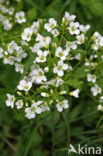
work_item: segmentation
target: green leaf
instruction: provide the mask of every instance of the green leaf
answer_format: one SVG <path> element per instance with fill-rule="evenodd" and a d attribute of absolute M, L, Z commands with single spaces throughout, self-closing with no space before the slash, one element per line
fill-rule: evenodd
<path fill-rule="evenodd" d="M 31 21 L 30 22 L 34 20 L 37 15 L 37 11 L 35 7 L 34 7 L 28 11 L 27 14 L 27 20 Z"/>
<path fill-rule="evenodd" d="M 83 67 L 80 67 L 76 70 L 74 74 L 75 74 L 76 78 L 82 78 L 87 77 L 85 76 L 89 73 L 85 70 L 87 70 L 87 67 L 85 66 L 81 66 Z"/>
<path fill-rule="evenodd" d="M 37 149 L 35 150 L 33 150 L 33 155 L 38 156 L 45 156 L 45 155 L 41 150 Z"/>
<path fill-rule="evenodd" d="M 70 114 L 70 120 L 73 120 L 74 119 L 79 115 L 80 111 L 81 105 L 77 105 L 72 111 Z"/>
<path fill-rule="evenodd" d="M 75 79 L 70 79 L 65 83 L 67 84 L 77 89 L 78 87 L 80 90 L 83 84 L 83 81 L 82 81 Z"/>

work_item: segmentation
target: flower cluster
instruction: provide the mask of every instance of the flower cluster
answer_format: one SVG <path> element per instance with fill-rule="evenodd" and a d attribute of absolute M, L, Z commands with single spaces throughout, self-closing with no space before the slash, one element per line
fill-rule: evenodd
<path fill-rule="evenodd" d="M 66 11 L 60 26 L 54 18 L 50 18 L 46 23 L 46 20 L 41 20 L 36 21 L 30 26 L 24 29 L 21 35 L 22 44 L 25 48 L 27 46 L 30 53 L 30 58 L 31 63 L 28 70 L 24 76 L 24 77 L 19 83 L 17 87 L 17 91 L 16 95 L 7 94 L 8 99 L 5 104 L 13 109 L 15 105 L 19 109 L 25 108 L 25 117 L 29 119 L 34 118 L 37 114 L 41 114 L 42 112 L 49 111 L 53 108 L 56 108 L 60 113 L 65 109 L 69 108 L 69 104 L 71 96 L 76 97 L 74 98 L 79 98 L 79 94 L 83 87 L 82 88 L 83 83 L 87 80 L 87 86 L 92 94 L 92 98 L 98 97 L 100 100 L 96 99 L 102 104 L 102 90 L 98 83 L 99 83 L 98 78 L 96 71 L 98 66 L 97 59 L 103 60 L 103 55 L 97 52 L 103 48 L 103 38 L 100 34 L 96 32 L 89 39 L 88 34 L 88 30 L 90 29 L 90 25 L 85 26 L 76 21 L 76 15 L 71 15 Z M 22 73 L 23 71 L 18 63 L 20 61 L 28 55 L 23 51 L 22 47 L 19 46 L 13 41 L 8 44 L 7 51 L 4 51 L 1 47 L 0 52 L 0 56 L 4 58 L 4 63 L 13 64 L 15 63 L 16 71 L 20 71 Z M 23 12 L 17 13 L 15 17 L 18 23 L 22 23 L 26 21 Z M 103 108 L 99 106 L 98 111 Z M 82 67 L 80 66 L 82 62 Z"/>
<path fill-rule="evenodd" d="M 23 59 L 27 57 L 27 53 L 23 51 L 25 50 L 22 49 L 22 46 L 18 46 L 16 42 L 15 41 L 11 41 L 7 46 L 6 49 L 4 44 L 4 50 L 1 46 L 0 49 L 0 58 L 3 58 L 3 62 L 4 64 L 15 65 L 15 69 L 17 73 L 18 72 L 23 73 L 24 69 L 24 65 L 21 63 Z"/>
<path fill-rule="evenodd" d="M 22 11 L 17 12 L 14 10 L 16 10 L 14 6 L 11 6 L 10 2 L 9 1 L 1 0 L 0 1 L 0 23 L 4 24 L 3 25 L 3 29 L 6 30 L 11 30 L 14 24 L 14 20 L 15 22 L 16 23 L 21 24 L 26 22 L 25 13 Z M 20 1 L 15 0 L 18 2 Z"/>

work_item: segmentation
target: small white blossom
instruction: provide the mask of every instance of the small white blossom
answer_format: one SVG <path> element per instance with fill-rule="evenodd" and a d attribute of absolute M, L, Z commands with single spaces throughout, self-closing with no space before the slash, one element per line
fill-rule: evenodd
<path fill-rule="evenodd" d="M 76 17 L 75 15 L 70 15 L 69 12 L 66 11 L 64 17 L 68 22 L 74 21 Z"/>
<path fill-rule="evenodd" d="M 68 55 L 68 50 L 66 50 L 62 51 L 64 50 L 60 47 L 59 46 L 56 50 L 55 56 L 56 55 L 58 58 L 59 56 L 61 60 L 65 60 L 67 55 Z"/>
<path fill-rule="evenodd" d="M 26 82 L 25 80 L 21 80 L 19 83 L 18 87 L 17 85 L 18 90 L 23 90 L 27 92 L 28 91 L 29 91 L 32 86 L 32 83 L 30 82 Z"/>
<path fill-rule="evenodd" d="M 61 78 L 58 78 L 56 82 L 56 87 L 57 87 L 61 86 L 64 82 Z"/>
<path fill-rule="evenodd" d="M 77 98 L 79 97 L 79 91 L 80 93 L 79 89 L 77 89 L 69 93 L 71 97 L 72 96 L 73 96 Z"/>
<path fill-rule="evenodd" d="M 27 22 L 26 21 L 25 17 L 25 13 L 22 11 L 18 12 L 15 14 L 15 16 L 16 22 L 20 24 L 23 23 Z"/>
<path fill-rule="evenodd" d="M 41 47 L 42 48 L 41 44 L 37 43 L 32 47 L 30 47 L 30 48 L 33 53 L 37 53 L 38 49 L 39 51 Z"/>
<path fill-rule="evenodd" d="M 34 103 L 31 105 L 32 106 L 25 109 L 26 115 L 25 114 L 26 118 L 30 119 L 35 118 L 36 114 L 40 114 L 42 111 L 42 109 L 38 106 L 44 101 L 39 101 Z"/>
<path fill-rule="evenodd" d="M 41 95 L 43 97 L 49 97 L 49 94 L 44 92 L 42 92 Z"/>
<path fill-rule="evenodd" d="M 30 41 L 31 39 L 31 35 L 32 37 L 33 32 L 31 28 L 25 28 L 23 33 L 22 34 L 22 40 Z"/>
<path fill-rule="evenodd" d="M 11 7 L 8 12 L 10 16 L 11 15 L 14 13 L 14 9 L 15 8 Z"/>
<path fill-rule="evenodd" d="M 36 57 L 36 62 L 45 62 L 46 60 L 47 54 L 48 56 L 49 51 L 45 50 L 44 53 L 42 50 L 38 50 L 37 53 L 38 57 Z"/>
<path fill-rule="evenodd" d="M 34 33 L 37 33 L 40 25 L 40 22 L 38 20 L 37 22 L 33 22 L 32 26 L 31 27 L 31 28 Z"/>
<path fill-rule="evenodd" d="M 58 74 L 58 76 L 63 76 L 64 74 L 64 70 L 67 70 L 68 69 L 68 65 L 64 63 L 62 62 L 64 61 L 59 61 L 57 65 L 57 66 L 54 67 L 53 72 Z"/>
<path fill-rule="evenodd" d="M 87 77 L 87 81 L 95 83 L 96 81 L 96 76 L 92 74 L 88 74 Z"/>
<path fill-rule="evenodd" d="M 3 56 L 3 48 L 0 47 L 0 58 L 4 57 Z"/>
<path fill-rule="evenodd" d="M 48 72 L 49 71 L 49 67 L 45 67 L 44 70 L 44 72 Z"/>
<path fill-rule="evenodd" d="M 18 47 L 15 41 L 11 41 L 8 45 L 8 52 L 11 54 L 13 54 L 14 51 L 19 49 L 18 48 Z"/>
<path fill-rule="evenodd" d="M 71 35 L 75 35 L 74 34 L 78 35 L 80 32 L 79 27 L 79 23 L 77 22 L 71 22 L 70 24 L 69 31 Z"/>
<path fill-rule="evenodd" d="M 103 106 L 102 105 L 98 105 L 97 108 L 98 111 L 103 111 Z"/>
<path fill-rule="evenodd" d="M 22 74 L 24 70 L 24 65 L 16 63 L 15 64 L 15 68 L 16 72 L 20 72 Z"/>
<path fill-rule="evenodd" d="M 51 41 L 51 37 L 47 36 L 48 37 L 45 37 L 39 34 L 37 34 L 36 41 L 39 41 L 39 45 L 42 49 L 42 47 L 48 48 Z"/>
<path fill-rule="evenodd" d="M 55 37 L 57 37 L 59 35 L 59 31 L 56 29 L 55 29 L 51 31 L 52 35 Z"/>
<path fill-rule="evenodd" d="M 95 96 L 96 96 L 101 93 L 102 90 L 101 89 L 96 83 L 94 87 L 91 87 L 91 91 L 94 97 Z"/>
<path fill-rule="evenodd" d="M 55 19 L 54 18 L 50 18 L 49 21 L 49 23 L 46 23 L 44 26 L 45 29 L 49 32 L 56 27 L 57 23 Z"/>
<path fill-rule="evenodd" d="M 102 102 L 103 104 L 103 96 L 100 97 L 100 102 Z"/>
<path fill-rule="evenodd" d="M 90 29 L 90 25 L 85 25 L 87 26 L 81 25 L 79 27 L 81 32 L 84 33 L 85 33 Z"/>
<path fill-rule="evenodd" d="M 68 100 L 64 99 L 65 100 L 61 101 L 58 103 L 56 105 L 58 111 L 61 112 L 64 110 L 62 109 L 67 109 L 69 107 L 68 102 Z"/>
<path fill-rule="evenodd" d="M 11 30 L 12 28 L 12 23 L 10 23 L 9 19 L 7 19 L 3 21 L 4 30 Z"/>
<path fill-rule="evenodd" d="M 66 43 L 66 48 L 69 52 L 71 48 L 72 49 L 74 50 L 77 49 L 77 42 L 75 41 L 72 42 L 68 41 Z"/>
<path fill-rule="evenodd" d="M 14 107 L 15 97 L 14 95 L 8 94 L 7 95 L 8 99 L 6 101 L 6 105 L 11 107 L 12 109 Z"/>
<path fill-rule="evenodd" d="M 23 106 L 23 101 L 22 100 L 18 100 L 15 104 L 17 107 L 17 109 L 21 109 Z"/>
<path fill-rule="evenodd" d="M 85 40 L 85 35 L 83 34 L 76 36 L 77 40 L 78 45 L 79 44 L 83 44 Z"/>
<path fill-rule="evenodd" d="M 39 69 L 35 69 L 31 71 L 30 75 L 29 75 L 33 83 L 34 82 L 35 82 L 39 84 L 42 83 L 42 82 L 47 80 L 45 74 L 44 76 L 44 72 L 40 67 Z"/>
<path fill-rule="evenodd" d="M 45 104 L 41 105 L 41 108 L 42 112 L 46 111 L 50 111 L 50 109 L 48 105 L 46 104 L 48 103 L 43 103 Z"/>

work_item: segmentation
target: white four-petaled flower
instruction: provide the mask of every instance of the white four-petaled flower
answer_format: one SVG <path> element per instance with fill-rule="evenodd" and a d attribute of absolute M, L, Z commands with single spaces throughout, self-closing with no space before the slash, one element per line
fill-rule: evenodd
<path fill-rule="evenodd" d="M 46 58 L 49 52 L 50 51 L 46 50 L 43 52 L 42 50 L 38 50 L 37 53 L 38 56 L 36 58 L 36 62 L 45 62 L 46 60 Z"/>
<path fill-rule="evenodd" d="M 64 63 L 62 62 L 64 61 L 59 61 L 57 65 L 57 66 L 54 67 L 53 72 L 58 74 L 58 76 L 63 76 L 64 74 L 64 70 L 67 70 L 68 69 L 68 65 Z"/>
<path fill-rule="evenodd" d="M 54 18 L 50 18 L 49 21 L 49 23 L 46 23 L 44 26 L 45 29 L 49 32 L 56 27 L 57 23 L 55 19 Z"/>
<path fill-rule="evenodd" d="M 25 80 L 21 80 L 19 83 L 18 87 L 17 85 L 18 90 L 23 90 L 27 92 L 28 91 L 29 91 L 32 86 L 32 82 L 28 81 L 30 82 L 26 82 Z"/>
<path fill-rule="evenodd" d="M 23 100 L 18 100 L 15 104 L 17 107 L 17 109 L 21 109 L 23 106 Z"/>
<path fill-rule="evenodd" d="M 42 110 L 39 105 L 44 102 L 42 101 L 39 101 L 35 102 L 31 105 L 32 106 L 25 109 L 26 115 L 25 115 L 28 119 L 35 118 L 36 114 L 40 114 L 42 111 Z"/>
<path fill-rule="evenodd" d="M 96 76 L 93 74 L 88 74 L 87 77 L 87 81 L 95 83 L 96 81 Z"/>
<path fill-rule="evenodd" d="M 55 56 L 56 55 L 58 58 L 59 56 L 61 60 L 65 60 L 67 55 L 68 55 L 68 50 L 66 50 L 62 51 L 64 50 L 60 47 L 59 46 L 56 50 Z"/>
<path fill-rule="evenodd" d="M 78 89 L 75 90 L 69 93 L 70 96 L 73 96 L 77 98 L 79 97 L 79 94 L 80 90 Z"/>
<path fill-rule="evenodd" d="M 91 87 L 91 91 L 94 97 L 95 96 L 96 96 L 102 92 L 101 88 L 100 88 L 96 83 L 94 87 Z"/>
<path fill-rule="evenodd" d="M 27 22 L 26 21 L 25 14 L 23 11 L 19 11 L 21 12 L 18 12 L 15 14 L 16 22 L 20 24 L 23 23 Z"/>
<path fill-rule="evenodd" d="M 8 99 L 6 101 L 6 105 L 11 107 L 12 109 L 14 107 L 15 97 L 14 95 L 8 94 L 7 95 Z"/>
<path fill-rule="evenodd" d="M 77 22 L 71 22 L 69 27 L 69 31 L 71 35 L 75 35 L 74 34 L 78 35 L 80 32 L 79 27 L 79 23 Z"/>
<path fill-rule="evenodd" d="M 67 109 L 69 107 L 68 100 L 64 99 L 65 100 L 61 101 L 58 103 L 56 105 L 58 111 L 61 112 L 64 110 L 62 109 Z"/>

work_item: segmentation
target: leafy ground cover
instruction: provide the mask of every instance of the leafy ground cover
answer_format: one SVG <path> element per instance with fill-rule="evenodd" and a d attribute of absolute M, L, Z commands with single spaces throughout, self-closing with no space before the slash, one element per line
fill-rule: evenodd
<path fill-rule="evenodd" d="M 23 113 L 23 110 L 11 109 L 6 106 L 5 102 L 7 99 L 6 94 L 10 92 L 10 93 L 14 94 L 17 90 L 17 86 L 19 82 L 27 73 L 32 63 L 32 57 L 28 57 L 24 61 L 25 66 L 23 74 L 17 73 L 12 65 L 4 64 L 2 59 L 0 59 L 0 155 L 3 156 L 41 156 L 64 156 L 68 155 L 69 144 L 73 144 L 76 148 L 78 144 L 91 146 L 95 147 L 99 145 L 102 149 L 103 139 L 102 112 L 98 112 L 97 108 L 98 102 L 90 93 L 90 89 L 86 86 L 88 85 L 83 85 L 83 93 L 82 91 L 79 98 L 74 98 L 70 97 L 69 101 L 69 105 L 70 109 L 66 109 L 60 113 L 54 108 L 49 112 L 39 115 L 35 118 L 30 120 L 26 119 Z M 103 35 L 102 27 L 103 21 L 103 4 L 102 0 L 85 0 L 49 0 L 51 1 L 43 0 L 24 0 L 17 3 L 16 1 L 10 1 L 10 5 L 15 7 L 16 12 L 22 10 L 26 13 L 27 23 L 22 25 L 22 26 L 14 24 L 12 29 L 8 31 L 4 30 L 2 25 L 0 22 L 0 46 L 5 46 L 3 43 L 9 43 L 12 39 L 20 43 L 20 35 L 26 27 L 30 26 L 34 20 L 43 19 L 48 19 L 52 17 L 60 24 L 62 18 L 65 12 L 66 11 L 77 16 L 76 20 L 84 25 L 90 24 L 91 28 L 88 36 L 90 36 L 96 31 Z M 84 66 L 78 66 L 78 68 L 75 72 L 76 76 L 76 79 L 69 81 L 69 85 L 73 88 L 81 88 L 82 82 L 85 84 L 88 82 L 84 79 L 85 75 L 83 75 L 84 71 Z M 103 73 L 102 75 L 103 64 L 102 63 L 97 67 L 96 75 L 100 81 L 101 88 L 103 89 L 102 80 Z"/>

